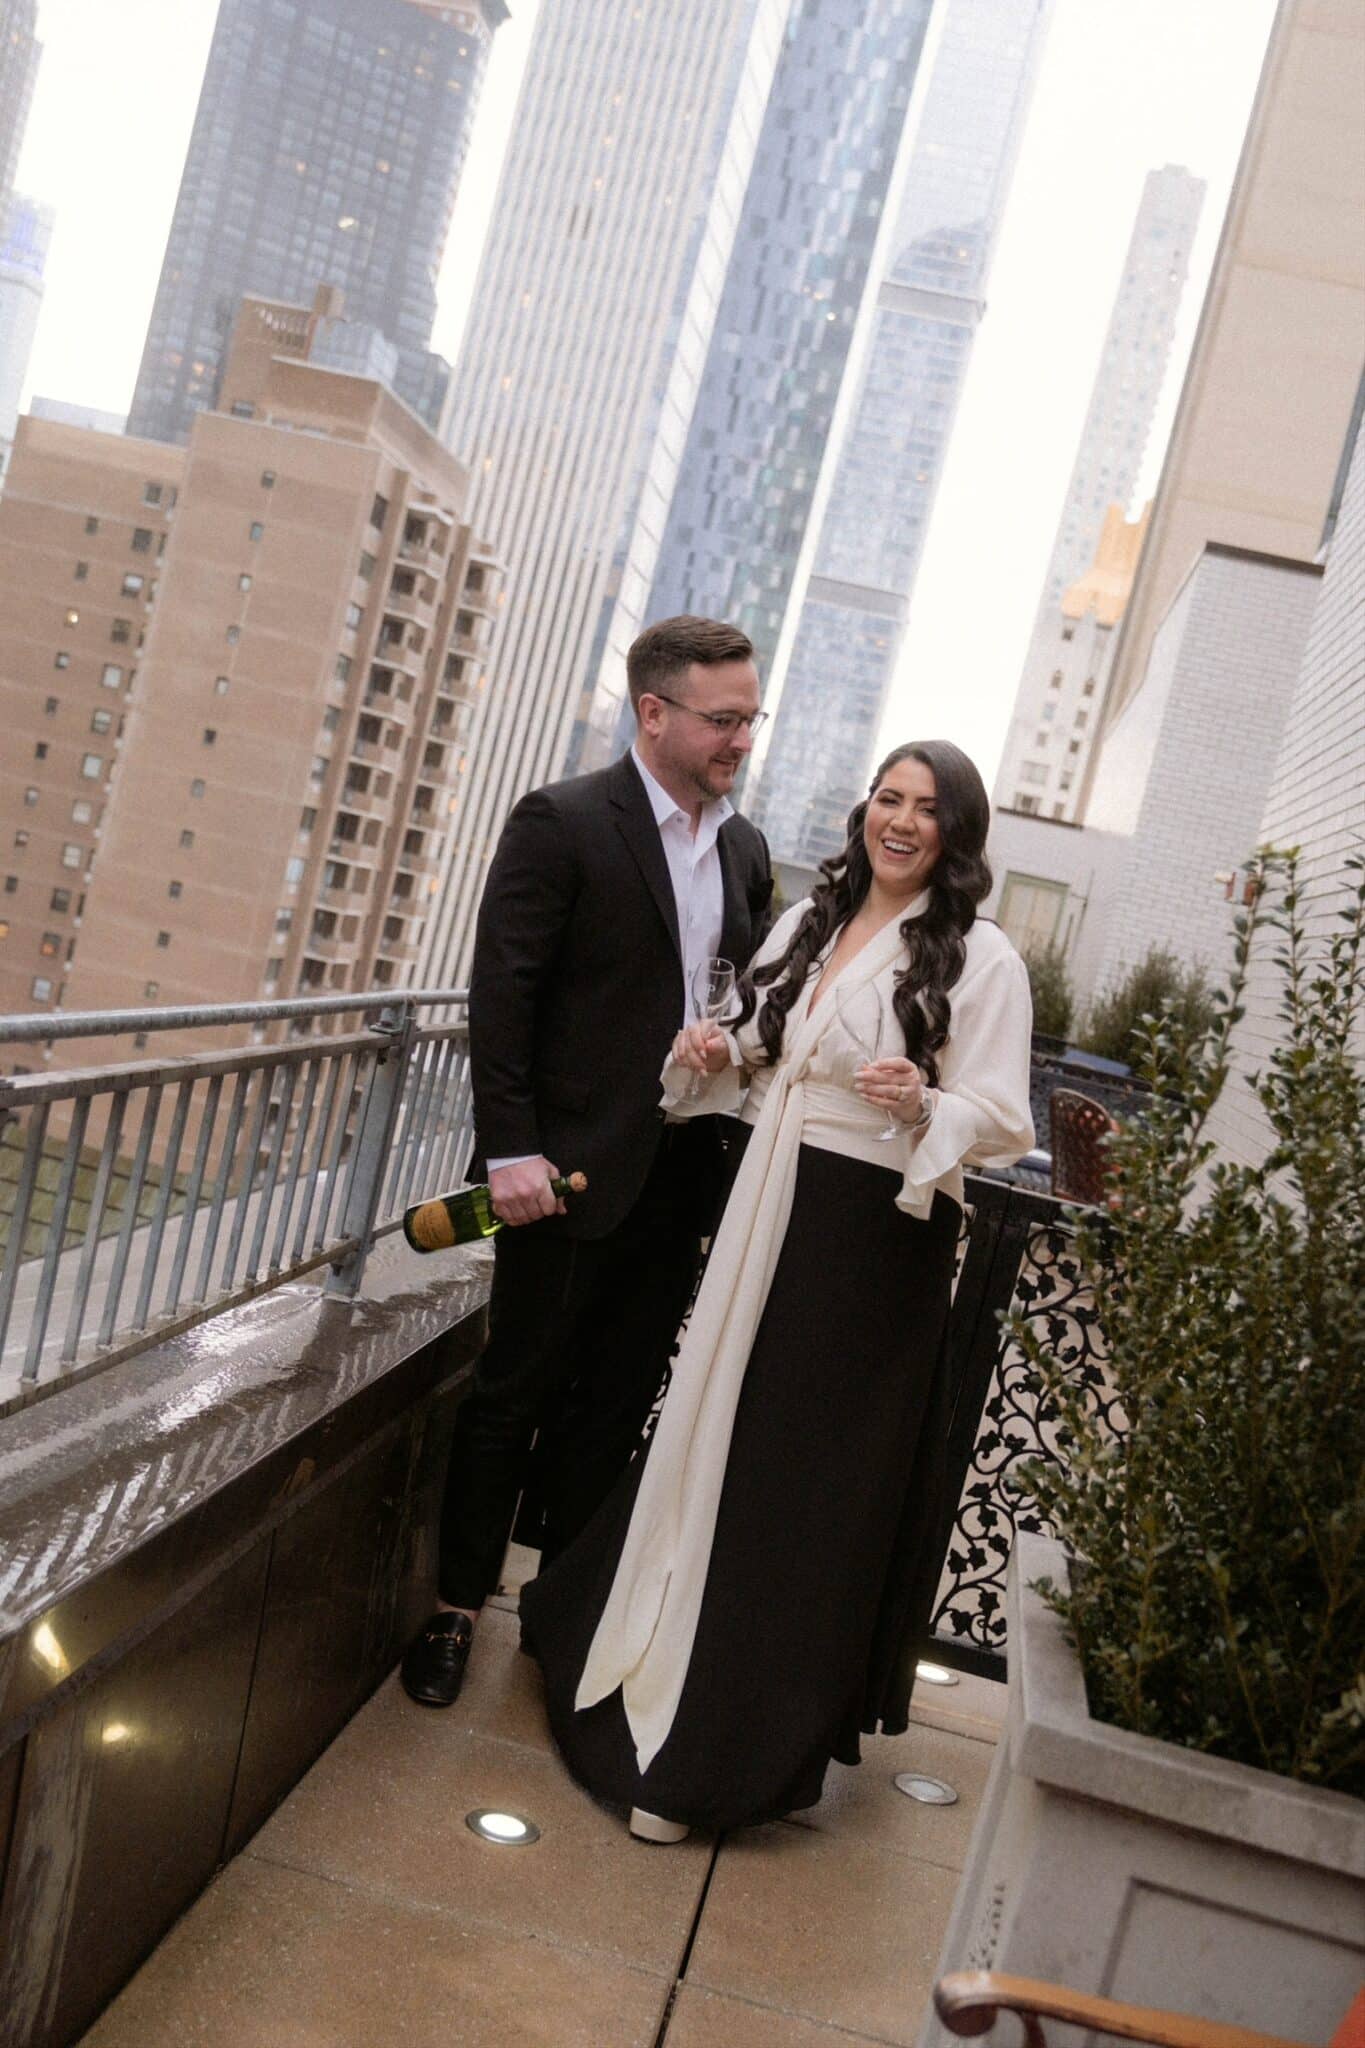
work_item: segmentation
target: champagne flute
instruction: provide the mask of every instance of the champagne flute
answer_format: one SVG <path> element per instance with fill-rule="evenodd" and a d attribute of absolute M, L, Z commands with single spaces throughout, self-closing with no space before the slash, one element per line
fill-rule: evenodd
<path fill-rule="evenodd" d="M 732 962 L 717 956 L 711 956 L 699 962 L 693 972 L 690 991 L 694 1016 L 699 1021 L 718 1021 L 729 1008 L 735 992 L 736 970 Z M 700 1088 L 702 1076 L 693 1071 L 683 1092 L 688 1097 L 694 1097 Z"/>
<path fill-rule="evenodd" d="M 884 1015 L 880 998 L 876 1004 L 875 1015 L 870 1027 L 866 1021 L 861 1024 L 854 1022 L 840 993 L 835 991 L 836 1011 L 843 1028 L 868 1065 L 875 1063 L 879 1056 L 883 1032 Z M 874 1134 L 876 1141 L 888 1142 L 899 1136 L 903 1127 L 893 1115 L 889 1107 L 883 1105 L 887 1128 Z"/>

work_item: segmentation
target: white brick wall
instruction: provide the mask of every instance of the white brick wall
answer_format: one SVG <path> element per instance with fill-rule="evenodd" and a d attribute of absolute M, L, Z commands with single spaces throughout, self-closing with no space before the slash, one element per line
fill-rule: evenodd
<path fill-rule="evenodd" d="M 1260 843 L 1301 849 L 1300 876 L 1308 906 L 1308 929 L 1315 938 L 1331 932 L 1348 896 L 1344 857 L 1365 851 L 1365 430 L 1362 426 L 1348 476 L 1299 680 L 1292 698 L 1258 836 Z M 1245 1082 L 1279 1037 L 1277 972 L 1268 960 L 1269 945 L 1255 966 L 1237 1046 L 1236 1069 L 1211 1120 L 1210 1132 L 1225 1153 L 1248 1164 L 1262 1157 L 1270 1137 L 1262 1113 Z M 1365 1059 L 1365 1024 L 1362 1020 L 1356 1051 Z"/>
<path fill-rule="evenodd" d="M 1093 828 L 1133 835 L 1109 906 L 1096 986 L 1105 988 L 1157 945 L 1187 964 L 1202 962 L 1217 976 L 1227 964 L 1232 911 L 1216 875 L 1239 869 L 1262 839 L 1262 820 L 1321 582 L 1318 568 L 1213 545 L 1206 548 L 1156 636 L 1145 682 L 1106 738 L 1086 821 Z"/>

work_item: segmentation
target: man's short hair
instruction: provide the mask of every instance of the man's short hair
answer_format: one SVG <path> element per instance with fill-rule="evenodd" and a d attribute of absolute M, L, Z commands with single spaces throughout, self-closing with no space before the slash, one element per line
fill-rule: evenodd
<path fill-rule="evenodd" d="M 626 657 L 629 697 L 637 713 L 640 695 L 668 689 L 695 663 L 707 666 L 753 659 L 753 642 L 739 629 L 727 623 L 691 615 L 679 615 L 650 625 L 633 642 Z"/>

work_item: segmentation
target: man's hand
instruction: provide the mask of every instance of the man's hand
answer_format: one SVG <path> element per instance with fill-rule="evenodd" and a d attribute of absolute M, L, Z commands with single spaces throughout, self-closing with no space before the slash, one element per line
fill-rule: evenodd
<path fill-rule="evenodd" d="M 704 1020 L 690 1023 L 676 1035 L 672 1049 L 672 1056 L 675 1062 L 698 1073 L 719 1073 L 731 1064 L 726 1037 L 718 1025 L 712 1021 Z"/>
<path fill-rule="evenodd" d="M 566 1214 L 564 1201 L 555 1197 L 550 1185 L 551 1180 L 559 1177 L 559 1169 L 541 1155 L 514 1164 L 493 1169 L 490 1173 L 489 1184 L 494 1213 L 508 1226 L 517 1227 L 556 1214 Z"/>

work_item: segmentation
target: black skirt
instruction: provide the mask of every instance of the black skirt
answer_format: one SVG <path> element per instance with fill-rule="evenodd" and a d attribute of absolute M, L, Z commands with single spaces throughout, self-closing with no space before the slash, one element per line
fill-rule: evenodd
<path fill-rule="evenodd" d="M 543 1666 L 553 1735 L 574 1777 L 601 1799 L 711 1830 L 764 1821 L 818 1802 L 828 1761 L 858 1762 L 860 1729 L 877 1725 L 886 1619 L 937 1538 L 939 1500 L 926 1479 L 943 1448 L 924 1437 L 943 1428 L 941 1353 L 961 1211 L 940 1195 L 926 1221 L 897 1210 L 898 1173 L 803 1145 L 791 1217 L 741 1390 L 693 1651 L 673 1728 L 645 1775 L 640 1775 L 619 1691 L 582 1713 L 572 1702 L 614 1576 L 643 1462 L 635 1464 L 581 1536 L 521 1596 L 523 1644 Z"/>

